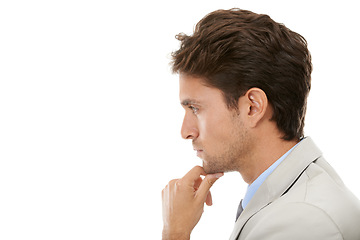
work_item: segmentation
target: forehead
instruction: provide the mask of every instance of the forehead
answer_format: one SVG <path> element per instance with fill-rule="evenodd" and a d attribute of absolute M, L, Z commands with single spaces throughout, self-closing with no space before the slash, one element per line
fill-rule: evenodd
<path fill-rule="evenodd" d="M 179 91 L 180 102 L 189 102 L 194 104 L 205 105 L 212 104 L 219 104 L 224 103 L 222 92 L 218 89 L 211 87 L 205 85 L 204 79 L 184 74 L 179 74 L 179 85 L 180 93 Z"/>

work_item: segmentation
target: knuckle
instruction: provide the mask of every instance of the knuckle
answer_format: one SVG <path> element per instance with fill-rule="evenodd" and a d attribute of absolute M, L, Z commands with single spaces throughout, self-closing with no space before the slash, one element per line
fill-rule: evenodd
<path fill-rule="evenodd" d="M 170 191 L 175 188 L 175 190 L 178 186 L 178 179 L 174 179 L 172 180 L 168 183 L 167 187 L 169 190 Z"/>
<path fill-rule="evenodd" d="M 180 188 L 182 186 L 182 182 L 179 180 L 175 182 L 175 186 L 176 188 Z"/>
<path fill-rule="evenodd" d="M 177 181 L 177 179 L 174 179 L 170 181 L 168 185 L 171 186 L 175 185 Z"/>
<path fill-rule="evenodd" d="M 213 185 L 215 181 L 212 179 L 207 178 L 206 181 L 211 187 Z"/>

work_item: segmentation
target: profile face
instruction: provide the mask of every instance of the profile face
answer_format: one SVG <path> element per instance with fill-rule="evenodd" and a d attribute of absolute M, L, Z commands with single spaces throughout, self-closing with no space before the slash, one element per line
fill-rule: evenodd
<path fill-rule="evenodd" d="M 184 74 L 180 74 L 180 101 L 185 110 L 185 114 L 181 130 L 181 134 L 184 139 L 191 139 L 198 157 L 202 159 L 204 169 L 206 173 L 211 173 L 233 171 L 238 171 L 241 163 L 239 159 L 243 158 L 249 146 L 249 136 L 242 114 L 233 109 L 228 109 L 222 92 L 218 89 L 206 86 L 203 79 Z"/>

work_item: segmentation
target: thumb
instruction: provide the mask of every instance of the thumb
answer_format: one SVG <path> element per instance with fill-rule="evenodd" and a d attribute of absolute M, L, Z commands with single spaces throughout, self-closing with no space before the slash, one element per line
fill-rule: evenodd
<path fill-rule="evenodd" d="M 207 174 L 201 183 L 196 194 L 196 196 L 200 201 L 205 202 L 210 189 L 217 180 L 225 174 L 223 173 L 217 173 L 215 174 Z"/>

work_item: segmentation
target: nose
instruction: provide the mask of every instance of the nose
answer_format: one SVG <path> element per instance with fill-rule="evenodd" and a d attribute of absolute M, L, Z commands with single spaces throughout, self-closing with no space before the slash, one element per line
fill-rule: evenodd
<path fill-rule="evenodd" d="M 181 131 L 182 138 L 187 139 L 196 139 L 199 135 L 199 131 L 196 123 L 196 119 L 194 119 L 194 117 L 189 114 L 185 114 L 185 115 L 182 126 Z"/>

